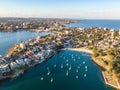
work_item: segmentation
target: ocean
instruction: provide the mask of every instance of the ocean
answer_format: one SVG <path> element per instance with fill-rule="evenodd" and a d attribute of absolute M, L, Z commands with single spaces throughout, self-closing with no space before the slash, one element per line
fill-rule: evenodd
<path fill-rule="evenodd" d="M 80 22 L 75 23 L 67 24 L 67 26 L 74 27 L 87 28 L 96 27 L 100 28 L 99 27 L 111 29 L 118 30 L 120 29 L 120 20 L 80 20 Z"/>

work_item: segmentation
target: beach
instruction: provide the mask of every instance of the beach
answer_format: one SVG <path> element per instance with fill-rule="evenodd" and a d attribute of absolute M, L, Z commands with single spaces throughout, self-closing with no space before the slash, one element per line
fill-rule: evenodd
<path fill-rule="evenodd" d="M 93 51 L 88 49 L 84 47 L 80 48 L 67 48 L 68 50 L 72 50 L 81 52 L 85 52 L 91 54 L 93 54 Z"/>

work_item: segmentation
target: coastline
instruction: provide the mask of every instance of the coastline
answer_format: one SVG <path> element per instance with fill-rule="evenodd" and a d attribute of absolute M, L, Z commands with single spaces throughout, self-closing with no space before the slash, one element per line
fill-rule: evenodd
<path fill-rule="evenodd" d="M 98 61 L 99 60 L 95 61 L 97 60 L 92 56 L 92 61 L 100 67 L 102 71 L 102 76 L 105 83 L 107 85 L 117 89 L 120 90 L 120 85 L 118 81 L 116 79 L 115 81 L 111 83 L 111 80 L 108 78 L 112 78 L 112 76 L 110 76 L 110 73 L 106 74 L 105 71 L 106 73 L 105 69 L 106 70 L 104 66 L 101 65 Z M 93 51 L 87 48 L 83 48 L 85 47 L 81 48 L 66 48 L 69 50 L 77 51 L 81 52 L 85 52 L 90 54 L 93 55 L 94 54 Z M 65 48 L 64 50 L 66 50 Z M 116 84 L 115 85 L 115 83 L 116 83 Z"/>
<path fill-rule="evenodd" d="M 93 55 L 93 51 L 89 49 L 82 47 L 84 48 L 67 48 L 65 49 L 76 51 L 89 53 L 89 54 Z M 65 50 L 64 48 L 63 50 Z"/>

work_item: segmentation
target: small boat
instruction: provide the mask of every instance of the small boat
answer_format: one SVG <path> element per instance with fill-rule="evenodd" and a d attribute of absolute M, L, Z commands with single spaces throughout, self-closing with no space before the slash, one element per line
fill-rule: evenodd
<path fill-rule="evenodd" d="M 76 76 L 76 79 L 78 79 L 78 76 Z"/>
<path fill-rule="evenodd" d="M 70 64 L 69 70 L 71 70 L 71 66 Z"/>
<path fill-rule="evenodd" d="M 83 64 L 85 64 L 85 61 L 83 61 Z"/>
<path fill-rule="evenodd" d="M 78 69 L 76 69 L 77 74 L 78 73 Z"/>
<path fill-rule="evenodd" d="M 51 78 L 51 84 L 53 82 L 53 78 Z"/>
<path fill-rule="evenodd" d="M 87 71 L 87 69 L 84 70 Z"/>
<path fill-rule="evenodd" d="M 41 80 L 44 80 L 43 76 L 42 78 L 41 76 Z"/>
<path fill-rule="evenodd" d="M 66 73 L 66 76 L 68 76 L 68 70 Z"/>
<path fill-rule="evenodd" d="M 88 75 L 84 74 L 84 78 L 85 77 Z"/>
<path fill-rule="evenodd" d="M 50 75 L 50 71 L 48 71 L 47 75 Z"/>
<path fill-rule="evenodd" d="M 61 68 L 63 68 L 63 64 L 61 64 Z"/>
<path fill-rule="evenodd" d="M 67 62 L 66 66 L 70 65 L 68 64 Z"/>
<path fill-rule="evenodd" d="M 84 67 L 87 69 L 87 66 Z"/>

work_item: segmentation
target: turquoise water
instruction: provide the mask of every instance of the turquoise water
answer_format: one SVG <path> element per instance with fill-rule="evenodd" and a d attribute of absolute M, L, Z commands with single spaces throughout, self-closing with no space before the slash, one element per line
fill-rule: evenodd
<path fill-rule="evenodd" d="M 20 42 L 21 41 L 25 41 L 31 39 L 36 38 L 38 34 L 36 34 L 38 33 L 25 31 L 21 31 L 19 32 L 0 32 L 0 55 L 5 55 L 6 54 L 8 49 L 14 45 L 16 43 Z M 41 36 L 43 36 L 51 33 L 47 32 L 42 32 L 40 33 L 39 34 Z"/>
<path fill-rule="evenodd" d="M 76 27 L 88 28 L 93 27 L 99 27 L 111 29 L 119 30 L 120 28 L 120 20 L 81 20 L 80 22 L 68 24 L 67 26 Z"/>
<path fill-rule="evenodd" d="M 106 85 L 105 84 L 101 75 L 101 71 L 99 67 L 91 61 L 91 57 L 87 55 L 88 56 L 83 56 L 83 53 L 79 52 L 66 50 L 67 51 L 63 51 L 57 54 L 47 61 L 38 66 L 31 69 L 25 73 L 25 74 L 20 77 L 0 83 L 0 90 L 37 90 L 114 90 Z M 50 75 L 47 75 L 47 71 L 48 72 L 47 68 L 49 68 L 50 72 Z M 66 72 L 68 69 L 68 76 L 66 76 Z M 61 64 L 63 64 L 63 68 L 61 68 Z M 71 70 L 69 70 L 70 64 L 71 66 Z M 53 78 L 53 82 L 51 82 L 51 78 Z M 85 68 L 85 67 L 87 66 L 87 72 Z M 42 77 L 45 79 L 41 80 L 41 78 Z M 86 74 L 86 77 L 83 75 Z M 78 76 L 78 79 L 75 77 Z M 78 70 L 78 72 L 75 71 Z M 72 57 L 73 55 L 73 59 Z M 68 63 L 68 67 L 67 65 Z M 56 64 L 56 68 L 55 66 Z M 86 63 L 83 63 L 84 62 Z M 81 68 L 78 68 L 79 67 Z"/>

